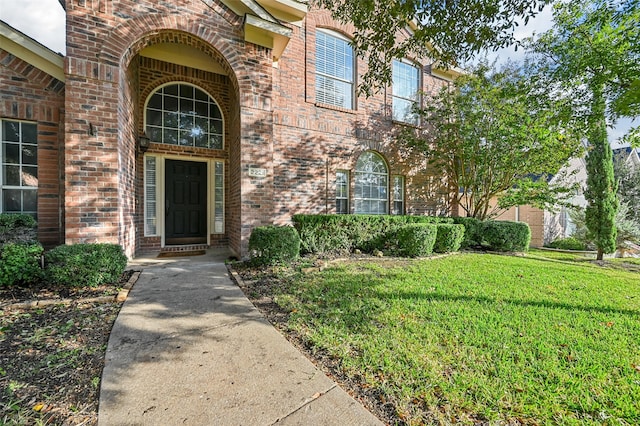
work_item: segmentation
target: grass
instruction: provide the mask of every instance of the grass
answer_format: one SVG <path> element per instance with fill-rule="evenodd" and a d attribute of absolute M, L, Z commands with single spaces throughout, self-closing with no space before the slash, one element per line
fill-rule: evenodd
<path fill-rule="evenodd" d="M 335 358 L 344 374 L 384 402 L 393 404 L 398 418 L 409 424 L 498 422 L 519 422 L 525 424 L 640 424 L 640 275 L 624 270 L 603 268 L 592 264 L 483 254 L 462 254 L 443 258 L 408 261 L 351 261 L 333 264 L 322 271 L 288 276 L 286 290 L 274 300 L 291 313 L 287 324 L 318 352 Z"/>

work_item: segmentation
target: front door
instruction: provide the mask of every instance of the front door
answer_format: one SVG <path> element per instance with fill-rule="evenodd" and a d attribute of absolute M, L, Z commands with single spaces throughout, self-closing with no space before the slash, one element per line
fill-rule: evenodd
<path fill-rule="evenodd" d="M 206 243 L 207 221 L 207 163 L 199 162 L 172 160 L 166 160 L 165 186 L 166 190 L 165 207 L 165 225 L 165 244 L 169 245 L 182 244 L 193 244 Z"/>

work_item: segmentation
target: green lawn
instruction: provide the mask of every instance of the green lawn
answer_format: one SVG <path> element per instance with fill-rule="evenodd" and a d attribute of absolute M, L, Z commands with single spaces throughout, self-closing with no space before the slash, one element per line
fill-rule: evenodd
<path fill-rule="evenodd" d="M 384 401 L 394 405 L 399 418 L 410 424 L 494 422 L 521 422 L 535 424 L 640 424 L 640 274 L 583 263 L 483 254 L 461 254 L 437 259 L 410 260 L 350 261 L 332 264 L 323 271 L 282 277 L 288 284 L 275 301 L 290 312 L 289 327 L 299 333 L 315 348 L 336 358 L 343 372 Z"/>

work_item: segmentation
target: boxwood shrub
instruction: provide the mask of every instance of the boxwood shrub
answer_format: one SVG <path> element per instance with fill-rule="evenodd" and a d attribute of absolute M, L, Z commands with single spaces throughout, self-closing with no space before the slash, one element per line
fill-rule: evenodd
<path fill-rule="evenodd" d="M 0 247 L 5 244 L 10 243 L 24 243 L 26 244 L 37 243 L 37 222 L 32 216 L 25 214 L 0 213 Z"/>
<path fill-rule="evenodd" d="M 459 250 L 465 234 L 465 227 L 461 224 L 449 224 L 443 223 L 437 225 L 437 234 L 433 250 L 434 252 L 439 253 L 455 252 Z"/>
<path fill-rule="evenodd" d="M 36 220 L 30 215 L 26 214 L 0 213 L 0 228 L 11 229 L 21 227 L 35 228 L 37 224 Z"/>
<path fill-rule="evenodd" d="M 472 217 L 455 217 L 452 221 L 456 224 L 462 224 L 465 229 L 464 236 L 460 248 L 463 249 L 478 247 L 482 245 L 483 238 L 482 237 L 483 228 L 482 221 L 476 218 Z"/>
<path fill-rule="evenodd" d="M 372 253 L 373 249 L 388 250 L 394 246 L 393 239 L 397 237 L 393 232 L 408 224 L 420 224 L 453 223 L 453 219 L 448 217 L 411 216 L 371 215 L 308 215 L 301 214 L 293 216 L 293 223 L 300 236 L 302 253 L 347 253 L 357 249 Z"/>
<path fill-rule="evenodd" d="M 531 232 L 529 226 L 525 222 L 502 221 L 495 221 L 489 220 L 482 223 L 482 233 L 484 241 L 483 245 L 489 250 L 501 252 L 519 252 L 528 250 L 531 238 Z"/>
<path fill-rule="evenodd" d="M 127 264 L 127 258 L 120 245 L 112 244 L 75 244 L 73 245 L 61 245 L 45 253 L 45 279 L 51 283 L 72 287 L 93 287 L 107 283 L 117 283 Z"/>
<path fill-rule="evenodd" d="M 43 248 L 41 244 L 37 243 L 8 243 L 0 247 L 0 286 L 8 286 L 30 284 L 41 279 L 43 274 L 40 264 L 41 256 L 43 252 Z"/>
<path fill-rule="evenodd" d="M 294 260 L 299 256 L 300 250 L 300 238 L 296 229 L 290 226 L 263 226 L 254 228 L 250 236 L 249 243 L 249 249 L 253 263 L 261 265 L 272 264 Z"/>
<path fill-rule="evenodd" d="M 586 250 L 586 244 L 583 242 L 573 237 L 563 238 L 557 239 L 548 244 L 547 247 L 565 250 L 576 250 L 581 251 Z"/>
<path fill-rule="evenodd" d="M 401 226 L 394 233 L 397 238 L 396 244 L 398 254 L 402 256 L 411 257 L 417 257 L 426 256 L 432 253 L 438 232 L 436 224 L 420 223 L 414 223 Z"/>

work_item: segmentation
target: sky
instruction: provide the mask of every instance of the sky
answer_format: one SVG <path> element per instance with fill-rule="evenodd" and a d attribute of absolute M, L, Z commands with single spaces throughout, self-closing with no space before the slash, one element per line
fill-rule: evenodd
<path fill-rule="evenodd" d="M 62 54 L 66 54 L 65 41 L 65 13 L 58 0 L 0 0 L 0 19 L 54 51 Z M 516 30 L 515 34 L 516 39 L 521 39 L 535 33 L 539 34 L 551 28 L 552 22 L 551 7 L 547 7 L 526 25 L 520 25 Z M 623 119 L 618 122 L 615 128 L 609 130 L 609 138 L 614 147 L 619 146 L 614 142 L 621 137 L 632 125 L 631 119 Z M 524 58 L 522 49 L 516 51 L 511 46 L 490 55 L 490 60 L 497 56 L 499 60 L 509 58 L 515 61 L 520 61 Z M 632 123 L 638 125 L 638 120 Z"/>

